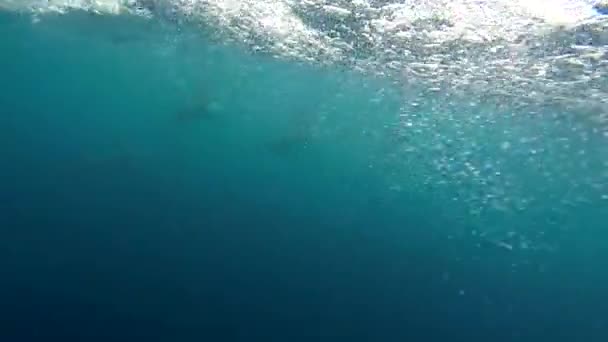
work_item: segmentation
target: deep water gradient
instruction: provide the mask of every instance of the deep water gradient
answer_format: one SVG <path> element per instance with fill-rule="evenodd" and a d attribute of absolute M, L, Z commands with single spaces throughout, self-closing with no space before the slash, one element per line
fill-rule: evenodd
<path fill-rule="evenodd" d="M 344 70 L 317 68 L 255 55 L 206 40 L 204 33 L 176 31 L 157 22 L 76 14 L 46 18 L 32 25 L 31 17 L 2 13 L 0 25 L 0 341 L 293 341 L 567 341 L 604 342 L 608 337 L 608 250 L 584 245 L 607 237 L 581 232 L 552 253 L 525 255 L 463 239 L 449 239 L 450 233 L 465 230 L 466 221 L 451 220 L 451 207 L 420 191 L 389 191 L 374 155 L 382 155 L 387 143 L 374 133 L 381 131 L 399 109 L 399 90 L 386 91 L 381 103 L 368 101 L 389 84 Z"/>

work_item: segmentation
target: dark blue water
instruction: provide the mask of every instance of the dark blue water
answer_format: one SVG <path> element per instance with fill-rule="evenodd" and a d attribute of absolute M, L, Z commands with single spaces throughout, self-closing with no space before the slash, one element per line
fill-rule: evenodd
<path fill-rule="evenodd" d="M 608 325 L 607 251 L 600 231 L 586 228 L 562 238 L 561 249 L 548 253 L 518 255 L 490 244 L 478 246 L 477 241 L 445 238 L 452 233 L 469 229 L 458 204 L 442 202 L 436 192 L 421 191 L 415 179 L 400 192 L 388 192 L 383 161 L 388 143 L 382 132 L 398 112 L 400 93 L 387 82 L 347 71 L 308 66 L 242 51 L 237 47 L 220 45 L 201 34 L 132 19 L 112 19 L 79 14 L 47 19 L 33 25 L 29 17 L 0 14 L 0 341 L 541 341 L 607 341 Z M 602 220 L 606 212 L 594 206 L 571 220 Z M 384 88 L 382 101 L 368 101 Z"/>

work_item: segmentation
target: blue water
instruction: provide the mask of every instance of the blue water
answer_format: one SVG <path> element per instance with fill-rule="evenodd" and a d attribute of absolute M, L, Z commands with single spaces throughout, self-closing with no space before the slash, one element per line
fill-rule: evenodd
<path fill-rule="evenodd" d="M 345 69 L 316 67 L 249 53 L 236 46 L 220 44 L 204 34 L 142 19 L 101 17 L 82 14 L 46 18 L 34 25 L 29 17 L 0 13 L 0 308 L 0 341 L 542 341 L 606 341 L 608 334 L 607 250 L 600 226 L 606 212 L 599 206 L 566 216 L 572 222 L 598 222 L 561 238 L 561 248 L 551 253 L 519 254 L 471 239 L 448 237 L 471 228 L 458 203 L 444 201 L 436 190 L 424 191 L 422 176 L 414 174 L 400 192 L 390 191 L 386 176 L 391 141 L 386 129 L 399 113 L 401 91 L 389 81 Z M 382 91 L 382 101 L 368 101 Z"/>

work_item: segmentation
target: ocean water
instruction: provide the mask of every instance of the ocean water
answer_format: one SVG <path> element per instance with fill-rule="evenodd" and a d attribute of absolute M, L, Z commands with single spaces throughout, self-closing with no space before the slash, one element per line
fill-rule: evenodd
<path fill-rule="evenodd" d="M 0 341 L 605 341 L 608 337 L 608 149 L 607 21 L 588 1 L 554 2 L 551 8 L 497 1 L 486 3 L 427 1 L 413 7 L 406 1 L 305 2 L 277 1 L 0 1 Z"/>

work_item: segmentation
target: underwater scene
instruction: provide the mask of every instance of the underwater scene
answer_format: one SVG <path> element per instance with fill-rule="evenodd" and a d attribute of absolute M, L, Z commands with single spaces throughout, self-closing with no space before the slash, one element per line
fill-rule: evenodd
<path fill-rule="evenodd" d="M 0 0 L 0 341 L 265 341 L 363 341 L 384 342 L 407 341 L 608 341 L 608 2 L 599 0 Z"/>

